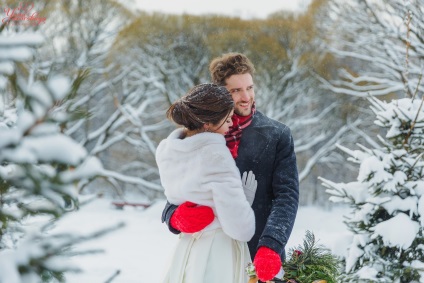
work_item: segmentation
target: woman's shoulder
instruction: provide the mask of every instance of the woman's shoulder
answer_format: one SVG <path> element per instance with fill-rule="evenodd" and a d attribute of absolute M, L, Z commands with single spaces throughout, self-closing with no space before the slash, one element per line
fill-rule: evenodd
<path fill-rule="evenodd" d="M 177 129 L 171 133 L 168 137 L 160 142 L 158 146 L 157 151 L 161 151 L 163 149 L 164 151 L 189 152 L 200 150 L 204 148 L 214 148 L 225 147 L 225 139 L 222 135 L 214 133 L 200 133 L 189 137 L 185 137 L 185 132 L 181 129 Z"/>
<path fill-rule="evenodd" d="M 210 136 L 211 137 L 206 140 L 202 147 L 201 152 L 204 155 L 209 157 L 218 156 L 226 157 L 231 155 L 227 146 L 226 145 L 225 139 L 223 135 L 214 133 L 204 133 Z"/>

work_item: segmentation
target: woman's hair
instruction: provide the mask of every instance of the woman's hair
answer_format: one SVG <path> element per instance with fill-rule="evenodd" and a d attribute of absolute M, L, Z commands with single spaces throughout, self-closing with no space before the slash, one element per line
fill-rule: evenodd
<path fill-rule="evenodd" d="M 167 118 L 179 125 L 183 126 L 190 130 L 197 130 L 203 127 L 204 124 L 209 123 L 215 125 L 228 116 L 231 111 L 234 107 L 234 103 L 231 95 L 225 87 L 214 84 L 200 84 L 189 90 L 188 93 L 179 99 L 170 106 L 166 113 Z"/>
<path fill-rule="evenodd" d="M 224 86 L 226 84 L 225 80 L 231 76 L 237 74 L 244 74 L 248 73 L 253 76 L 255 70 L 254 66 L 250 60 L 243 54 L 239 53 L 228 53 L 216 58 L 212 60 L 209 66 L 209 70 L 212 78 L 212 82 L 216 84 Z"/>

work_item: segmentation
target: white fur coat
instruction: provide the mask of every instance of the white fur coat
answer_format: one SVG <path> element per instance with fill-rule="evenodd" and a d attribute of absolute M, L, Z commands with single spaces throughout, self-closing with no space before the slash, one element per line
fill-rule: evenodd
<path fill-rule="evenodd" d="M 234 239 L 246 242 L 250 240 L 254 233 L 255 227 L 255 219 L 253 211 L 243 192 L 240 173 L 225 143 L 224 137 L 220 134 L 204 132 L 182 139 L 184 133 L 182 129 L 177 129 L 170 134 L 168 138 L 162 141 L 159 145 L 156 152 L 156 160 L 159 170 L 161 182 L 165 190 L 165 194 L 169 202 L 178 205 L 186 201 L 211 207 L 216 215 L 215 220 L 204 230 L 209 230 L 221 227 L 225 233 Z"/>

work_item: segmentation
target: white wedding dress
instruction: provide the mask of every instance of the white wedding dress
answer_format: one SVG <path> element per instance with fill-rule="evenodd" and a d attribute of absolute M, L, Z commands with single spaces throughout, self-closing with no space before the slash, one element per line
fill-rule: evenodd
<path fill-rule="evenodd" d="M 223 232 L 221 228 L 209 231 L 201 232 L 193 234 L 182 234 L 170 264 L 169 270 L 163 283 L 247 283 L 249 279 L 245 270 L 248 263 L 251 262 L 249 251 L 246 243 L 232 239 Z"/>

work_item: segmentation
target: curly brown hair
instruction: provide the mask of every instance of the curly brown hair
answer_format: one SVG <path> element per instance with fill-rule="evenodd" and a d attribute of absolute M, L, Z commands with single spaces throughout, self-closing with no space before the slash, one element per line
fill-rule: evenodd
<path fill-rule="evenodd" d="M 238 74 L 244 74 L 248 73 L 253 76 L 255 69 L 253 64 L 244 54 L 240 53 L 228 53 L 223 55 L 212 60 L 209 66 L 209 70 L 212 78 L 212 82 L 219 85 L 226 86 L 226 79 L 233 75 Z"/>
<path fill-rule="evenodd" d="M 170 106 L 166 113 L 167 118 L 179 125 L 186 127 L 189 130 L 197 130 L 202 128 L 204 124 L 209 123 L 215 125 L 228 116 L 234 107 L 234 102 L 231 95 L 225 87 L 210 83 L 208 84 L 201 84 L 196 86 L 189 90 L 187 94 L 179 99 Z"/>

